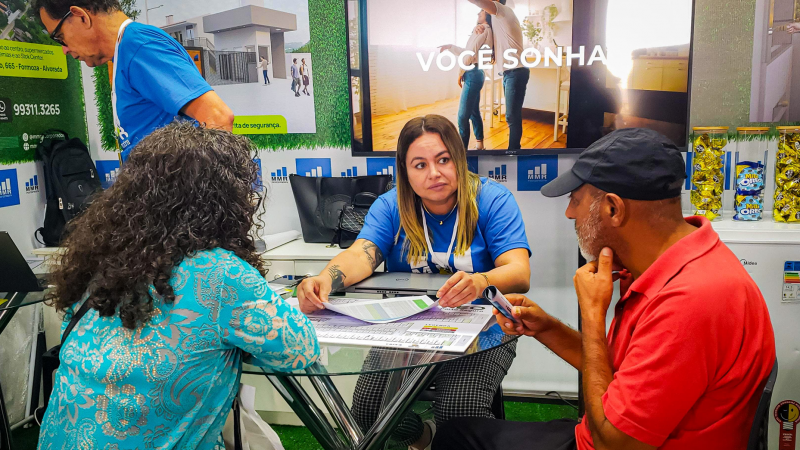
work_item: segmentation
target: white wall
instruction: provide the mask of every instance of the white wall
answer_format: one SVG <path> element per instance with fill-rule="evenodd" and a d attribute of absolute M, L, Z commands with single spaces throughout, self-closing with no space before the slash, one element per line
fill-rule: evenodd
<path fill-rule="evenodd" d="M 247 27 L 214 34 L 214 44 L 217 51 L 245 51 L 245 46 L 250 45 L 256 45 L 256 27 Z"/>
<path fill-rule="evenodd" d="M 46 200 L 42 164 L 38 162 L 22 163 L 5 166 L 0 166 L 0 170 L 17 169 L 18 184 L 13 189 L 19 189 L 20 204 L 18 205 L 0 208 L 0 230 L 9 232 L 14 242 L 26 258 L 31 256 L 31 249 L 42 246 L 35 242 L 33 235 L 34 231 L 43 225 L 45 204 Z M 25 183 L 35 175 L 38 175 L 39 191 L 32 193 L 25 193 Z"/>

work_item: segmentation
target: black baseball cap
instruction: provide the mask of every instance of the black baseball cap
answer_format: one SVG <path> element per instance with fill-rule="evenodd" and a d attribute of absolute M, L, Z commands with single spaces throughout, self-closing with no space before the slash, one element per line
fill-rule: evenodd
<path fill-rule="evenodd" d="M 589 184 L 603 191 L 616 194 L 625 199 L 638 200 L 659 200 L 677 197 L 681 195 L 682 186 L 686 176 L 684 160 L 676 145 L 666 137 L 655 131 L 641 128 L 629 128 L 614 131 L 595 142 L 582 152 L 571 169 L 542 187 L 541 192 L 545 197 L 559 197 L 570 193 L 585 184 Z"/>

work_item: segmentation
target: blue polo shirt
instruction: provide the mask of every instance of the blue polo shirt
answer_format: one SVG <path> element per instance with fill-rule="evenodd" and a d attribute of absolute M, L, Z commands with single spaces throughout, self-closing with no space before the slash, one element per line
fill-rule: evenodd
<path fill-rule="evenodd" d="M 394 272 L 437 273 L 444 269 L 450 272 L 464 271 L 470 273 L 485 272 L 495 268 L 494 262 L 497 257 L 511 249 L 524 248 L 531 254 L 521 213 L 514 197 L 508 189 L 497 182 L 481 177 L 482 186 L 478 198 L 479 218 L 473 241 L 466 255 L 455 257 L 455 244 L 446 268 L 439 267 L 428 254 L 428 259 L 413 266 L 409 264 L 403 250 L 406 233 L 401 231 L 397 240 L 394 239 L 400 227 L 397 191 L 394 189 L 378 198 L 369 211 L 363 228 L 358 237 L 375 243 L 380 249 L 385 258 L 388 270 Z M 456 214 L 437 216 L 426 212 L 433 250 L 443 262 L 449 246 L 456 223 Z"/>
<path fill-rule="evenodd" d="M 127 159 L 130 152 L 142 139 L 157 129 L 173 122 L 180 114 L 180 110 L 191 101 L 212 90 L 183 46 L 162 30 L 153 26 L 133 22 L 126 27 L 115 58 L 117 109 L 121 127 L 125 134 L 119 140 L 123 160 Z"/>

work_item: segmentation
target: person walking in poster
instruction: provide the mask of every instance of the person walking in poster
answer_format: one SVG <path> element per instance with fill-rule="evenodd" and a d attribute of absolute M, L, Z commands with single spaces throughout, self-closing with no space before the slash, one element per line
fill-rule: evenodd
<path fill-rule="evenodd" d="M 295 97 L 301 97 L 300 90 L 301 84 L 302 82 L 300 76 L 300 70 L 297 64 L 297 58 L 293 58 L 293 63 L 290 69 L 291 71 L 291 76 L 293 80 L 292 85 L 292 91 L 295 92 Z"/>
<path fill-rule="evenodd" d="M 521 25 L 512 8 L 506 6 L 506 0 L 467 0 L 471 3 L 479 7 L 493 16 L 494 46 L 497 62 L 498 74 L 502 75 L 506 101 L 506 119 L 509 129 L 509 150 L 521 149 L 522 125 L 522 108 L 530 76 L 530 70 L 522 65 L 519 60 L 523 50 L 523 37 Z M 507 59 L 506 54 L 507 49 L 516 51 L 516 57 Z M 489 25 L 481 24 L 476 29 L 486 29 Z"/>
<path fill-rule="evenodd" d="M 260 61 L 257 67 L 262 69 L 263 74 L 265 82 L 264 85 L 268 85 L 272 83 L 269 79 L 268 74 L 268 70 L 269 62 L 266 58 L 262 57 L 260 57 Z"/>
<path fill-rule="evenodd" d="M 75 0 L 68 2 L 57 0 L 33 0 L 31 7 L 39 13 L 42 23 L 53 40 L 62 46 L 63 52 L 91 67 L 102 66 L 113 59 L 112 106 L 116 136 L 122 153 L 121 157 L 124 162 L 137 143 L 155 130 L 173 122 L 177 116 L 194 120 L 209 127 L 232 131 L 234 117 L 233 112 L 206 81 L 183 46 L 160 28 L 132 21 L 122 10 L 118 0 Z"/>
<path fill-rule="evenodd" d="M 445 45 L 440 47 L 441 52 L 448 51 L 458 56 L 467 51 L 473 52 L 475 56 L 464 58 L 465 65 L 475 65 L 474 69 L 467 71 L 460 71 L 458 83 L 462 90 L 458 113 L 458 129 L 465 149 L 469 149 L 470 131 L 470 120 L 476 139 L 476 150 L 485 150 L 483 142 L 484 136 L 483 120 L 480 110 L 481 93 L 486 79 L 484 71 L 478 67 L 478 52 L 482 49 L 492 49 L 494 44 L 491 24 L 492 18 L 486 11 L 481 10 L 478 15 L 478 25 L 488 25 L 485 29 L 476 27 L 466 44 L 466 49 L 453 45 Z"/>
<path fill-rule="evenodd" d="M 303 84 L 303 93 L 309 96 L 311 95 L 308 90 L 308 87 L 310 83 L 310 71 L 308 66 L 306 63 L 305 58 L 302 58 L 301 61 L 300 72 Z"/>

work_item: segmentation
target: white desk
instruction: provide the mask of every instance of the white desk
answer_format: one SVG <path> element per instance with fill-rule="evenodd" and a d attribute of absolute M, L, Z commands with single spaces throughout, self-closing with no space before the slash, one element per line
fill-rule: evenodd
<path fill-rule="evenodd" d="M 45 247 L 43 248 L 36 248 L 31 251 L 34 256 L 40 257 L 46 260 L 50 258 L 54 258 L 65 251 L 65 248 L 61 247 Z"/>
<path fill-rule="evenodd" d="M 323 243 L 306 243 L 301 238 L 263 253 L 261 257 L 267 264 L 267 280 L 273 280 L 286 275 L 309 276 L 317 275 L 323 271 L 331 259 L 340 254 L 343 250 L 337 246 L 333 247 Z M 383 264 L 375 270 L 383 271 Z"/>
<path fill-rule="evenodd" d="M 287 275 L 316 275 L 323 271 L 329 261 L 344 250 L 338 247 L 331 247 L 327 244 L 306 243 L 301 239 L 290 242 L 261 254 L 261 258 L 267 262 L 268 273 L 266 279 L 271 280 Z M 65 250 L 61 247 L 48 247 L 35 249 L 30 253 L 48 260 L 56 257 Z"/>
<path fill-rule="evenodd" d="M 316 275 L 323 271 L 329 261 L 344 250 L 338 247 L 331 247 L 327 244 L 306 243 L 301 238 L 263 253 L 261 257 L 267 264 L 268 272 L 266 278 L 272 280 L 287 275 Z"/>

